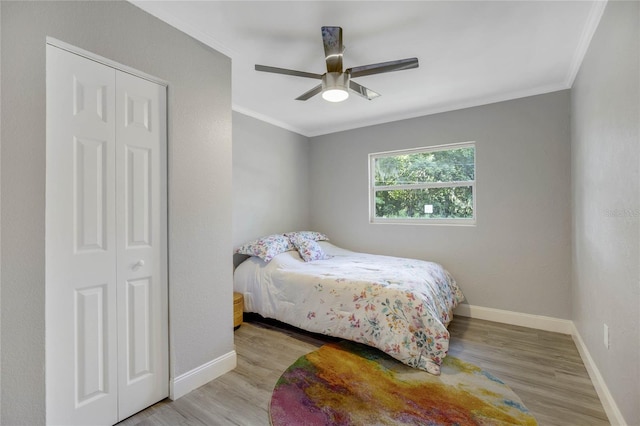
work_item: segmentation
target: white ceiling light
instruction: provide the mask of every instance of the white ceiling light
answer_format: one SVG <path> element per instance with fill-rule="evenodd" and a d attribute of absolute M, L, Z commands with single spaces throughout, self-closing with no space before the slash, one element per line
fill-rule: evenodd
<path fill-rule="evenodd" d="M 349 97 L 348 89 L 349 83 L 349 73 L 327 72 L 322 78 L 322 98 L 330 102 L 341 102 L 345 100 Z"/>
<path fill-rule="evenodd" d="M 347 91 L 342 89 L 328 89 L 323 92 L 322 96 L 326 101 L 333 102 L 341 102 L 347 99 L 349 95 Z"/>

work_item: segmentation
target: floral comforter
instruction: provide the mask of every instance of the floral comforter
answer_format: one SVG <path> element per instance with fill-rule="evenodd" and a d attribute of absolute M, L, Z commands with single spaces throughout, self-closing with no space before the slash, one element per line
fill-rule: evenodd
<path fill-rule="evenodd" d="M 272 318 L 306 330 L 363 343 L 377 348 L 406 364 L 439 375 L 441 362 L 448 352 L 449 334 L 447 327 L 452 318 L 452 311 L 464 298 L 455 281 L 446 270 L 436 263 L 418 260 L 353 252 L 339 248 L 327 242 L 320 242 L 330 259 L 304 262 L 295 250 L 281 253 L 267 263 L 253 256 L 239 265 L 234 274 L 234 290 L 244 294 L 245 311 L 257 313 L 267 318 Z"/>

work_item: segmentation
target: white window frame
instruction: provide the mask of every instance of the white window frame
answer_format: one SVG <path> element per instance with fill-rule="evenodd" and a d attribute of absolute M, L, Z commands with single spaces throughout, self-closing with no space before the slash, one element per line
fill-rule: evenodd
<path fill-rule="evenodd" d="M 373 224 L 429 225 L 452 225 L 475 226 L 477 215 L 476 205 L 477 197 L 476 185 L 477 179 L 477 151 L 475 141 L 463 142 L 425 147 L 372 153 L 368 154 L 369 160 L 369 221 Z M 388 186 L 375 186 L 375 160 L 379 158 L 413 154 L 428 152 L 450 150 L 470 147 L 474 148 L 474 181 L 431 182 Z M 376 217 L 375 200 L 376 191 L 383 190 L 421 189 L 440 188 L 445 187 L 450 188 L 462 186 L 472 187 L 472 202 L 473 214 L 472 218 L 380 218 Z"/>

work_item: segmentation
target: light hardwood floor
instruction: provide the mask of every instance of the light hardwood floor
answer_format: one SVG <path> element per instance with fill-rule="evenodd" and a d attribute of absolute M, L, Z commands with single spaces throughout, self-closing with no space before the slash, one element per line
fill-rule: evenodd
<path fill-rule="evenodd" d="M 541 425 L 568 426 L 610 425 L 571 336 L 457 316 L 448 327 L 451 333 L 450 354 L 480 366 L 503 380 L 517 393 Z M 146 425 L 231 425 L 254 426 L 269 425 L 268 408 L 273 386 L 283 371 L 299 357 L 334 339 L 305 332 L 274 322 L 252 317 L 234 332 L 238 356 L 238 367 L 232 371 L 175 401 L 165 400 L 122 422 L 121 426 Z"/>

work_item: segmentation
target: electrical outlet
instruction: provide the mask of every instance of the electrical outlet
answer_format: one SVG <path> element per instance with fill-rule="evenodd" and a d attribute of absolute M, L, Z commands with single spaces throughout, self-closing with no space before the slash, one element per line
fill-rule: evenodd
<path fill-rule="evenodd" d="M 607 324 L 604 324 L 604 339 L 603 341 L 605 348 L 609 349 L 610 347 L 610 346 L 609 328 Z"/>

